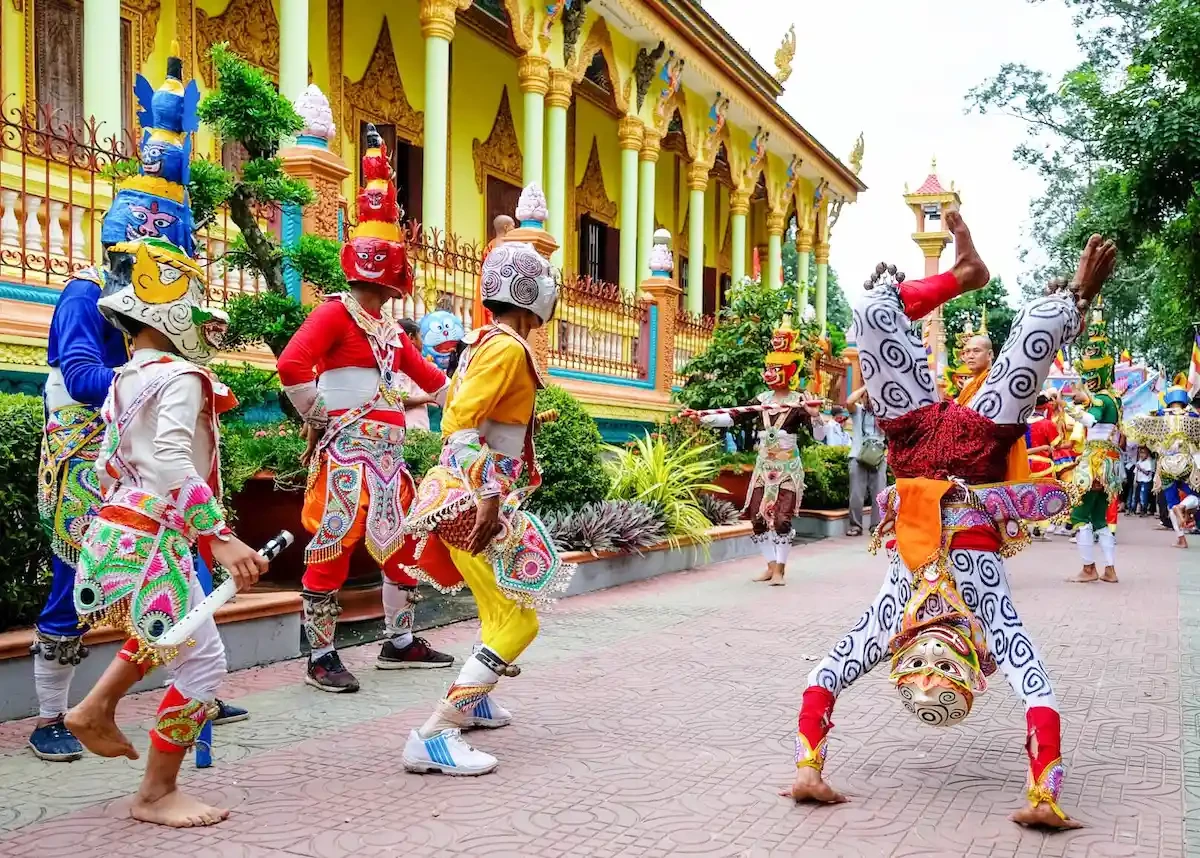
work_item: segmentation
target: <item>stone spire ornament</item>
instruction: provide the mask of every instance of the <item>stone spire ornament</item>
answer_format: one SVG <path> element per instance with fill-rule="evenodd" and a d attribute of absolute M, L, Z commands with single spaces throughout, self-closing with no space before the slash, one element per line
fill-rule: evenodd
<path fill-rule="evenodd" d="M 673 255 L 671 249 L 671 233 L 665 229 L 659 229 L 654 232 L 652 247 L 649 253 L 648 259 L 652 277 L 657 278 L 670 279 L 674 269 Z"/>
<path fill-rule="evenodd" d="M 532 244 L 540 255 L 547 259 L 559 248 L 558 241 L 544 228 L 548 217 L 548 209 L 545 195 L 539 184 L 535 182 L 526 186 L 522 191 L 514 214 L 519 226 L 513 229 L 505 236 L 504 241 L 525 242 Z"/>
<path fill-rule="evenodd" d="M 309 145 L 324 149 L 328 147 L 336 132 L 336 128 L 329 100 L 317 85 L 310 83 L 294 104 L 296 111 L 306 123 L 297 140 L 298 145 Z"/>

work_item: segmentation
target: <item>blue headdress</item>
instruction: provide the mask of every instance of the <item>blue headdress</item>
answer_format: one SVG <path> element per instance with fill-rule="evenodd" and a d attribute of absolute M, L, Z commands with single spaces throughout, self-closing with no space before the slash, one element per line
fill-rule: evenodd
<path fill-rule="evenodd" d="M 138 75 L 134 89 L 139 105 L 138 121 L 142 128 L 139 174 L 123 180 L 103 223 L 101 241 L 106 245 L 143 238 L 164 239 L 183 249 L 189 257 L 194 256 L 193 220 L 187 190 L 190 174 L 191 133 L 199 128 L 198 114 L 199 88 L 193 79 L 185 85 L 182 80 L 182 60 L 174 55 L 168 58 L 166 81 L 155 91 L 144 76 Z M 178 45 L 172 44 L 172 54 L 178 54 Z"/>

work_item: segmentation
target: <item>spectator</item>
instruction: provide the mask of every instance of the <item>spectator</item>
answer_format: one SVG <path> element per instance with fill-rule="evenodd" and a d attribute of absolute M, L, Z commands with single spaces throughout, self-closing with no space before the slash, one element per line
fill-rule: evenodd
<path fill-rule="evenodd" d="M 846 409 L 839 406 L 833 406 L 830 414 L 824 421 L 826 427 L 823 442 L 826 446 L 841 447 L 850 447 L 851 439 L 847 430 L 849 425 L 850 416 Z"/>
<path fill-rule="evenodd" d="M 887 468 L 885 439 L 877 423 L 867 390 L 864 386 L 853 392 L 846 403 L 851 409 L 851 427 L 849 461 L 849 524 L 847 536 L 860 536 L 863 531 L 862 511 L 865 503 L 871 504 L 870 525 L 873 531 L 878 525 L 880 516 L 876 497 L 885 489 Z"/>
<path fill-rule="evenodd" d="M 404 401 L 405 407 L 405 422 L 408 428 L 414 428 L 429 431 L 430 427 L 427 408 L 429 404 L 433 403 L 434 399 L 426 393 L 407 376 L 402 376 L 401 387 L 407 395 Z M 419 351 L 422 347 L 419 325 L 415 321 L 409 318 L 404 318 L 398 321 L 400 326 Z"/>
<path fill-rule="evenodd" d="M 1151 508 L 1150 494 L 1155 471 L 1155 460 L 1151 457 L 1149 449 L 1143 446 L 1138 449 L 1135 467 L 1135 492 L 1131 492 L 1131 501 L 1127 502 L 1127 513 L 1136 513 L 1144 516 L 1150 514 Z"/>

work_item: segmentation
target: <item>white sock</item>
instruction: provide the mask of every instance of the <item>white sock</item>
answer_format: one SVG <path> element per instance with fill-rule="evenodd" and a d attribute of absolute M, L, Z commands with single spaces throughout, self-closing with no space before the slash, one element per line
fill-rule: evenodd
<path fill-rule="evenodd" d="M 1095 561 L 1094 556 L 1093 527 L 1089 524 L 1080 526 L 1076 531 L 1076 541 L 1079 553 L 1084 565 L 1092 565 Z"/>
<path fill-rule="evenodd" d="M 444 698 L 439 703 L 434 712 L 418 731 L 421 737 L 427 739 L 431 738 L 444 730 L 461 726 L 465 721 L 466 715 Z M 452 686 L 465 686 L 484 685 L 493 686 L 500 680 L 500 675 L 487 666 L 477 655 L 472 655 L 465 662 L 458 676 Z"/>
<path fill-rule="evenodd" d="M 1099 532 L 1099 543 L 1106 567 L 1115 567 L 1115 536 L 1107 527 Z"/>
<path fill-rule="evenodd" d="M 412 625 L 413 621 L 413 610 L 412 591 L 384 578 L 382 589 L 382 598 L 385 617 L 385 633 L 396 648 L 402 649 L 410 645 L 413 641 Z"/>
<path fill-rule="evenodd" d="M 782 564 L 786 564 L 790 549 L 790 542 L 783 542 L 775 543 L 775 561 Z"/>
<path fill-rule="evenodd" d="M 57 659 L 46 659 L 40 654 L 33 654 L 35 686 L 39 704 L 39 718 L 55 718 L 67 711 L 70 684 L 76 667 L 71 664 L 61 665 Z"/>
<path fill-rule="evenodd" d="M 320 658 L 336 649 L 335 645 L 330 645 L 328 646 L 311 650 L 310 661 L 318 661 Z"/>

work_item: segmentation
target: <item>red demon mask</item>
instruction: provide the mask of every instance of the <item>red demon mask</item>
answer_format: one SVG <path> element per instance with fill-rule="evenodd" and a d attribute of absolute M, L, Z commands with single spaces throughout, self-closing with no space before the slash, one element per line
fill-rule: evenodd
<path fill-rule="evenodd" d="M 412 290 L 412 274 L 404 244 L 370 237 L 356 237 L 342 247 L 341 265 L 348 281 L 373 284 L 389 289 L 401 296 L 407 296 Z"/>

